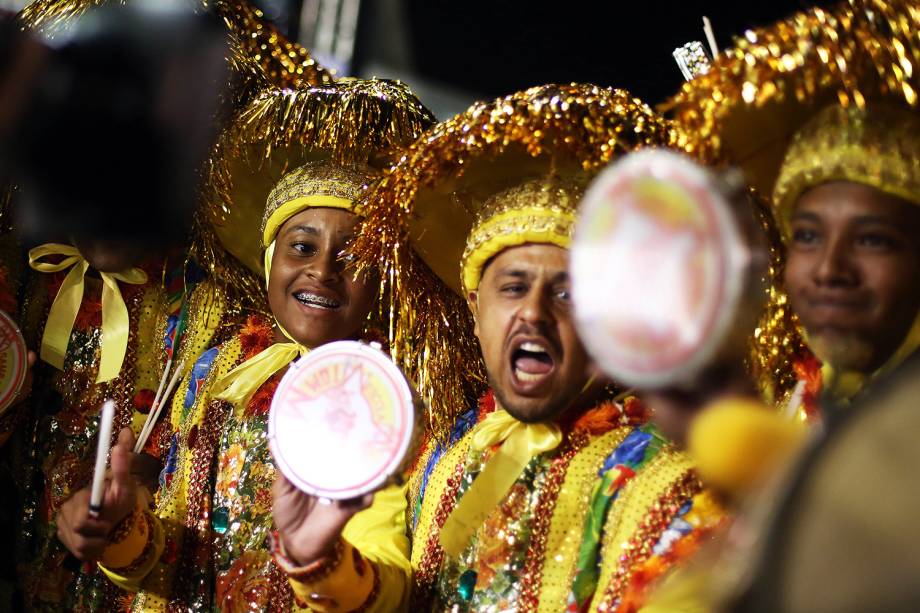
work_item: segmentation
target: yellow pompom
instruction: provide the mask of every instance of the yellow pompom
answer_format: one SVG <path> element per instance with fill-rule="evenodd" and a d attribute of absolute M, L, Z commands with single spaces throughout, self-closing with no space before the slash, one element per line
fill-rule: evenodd
<path fill-rule="evenodd" d="M 808 430 L 803 424 L 788 420 L 758 401 L 751 399 L 734 397 L 717 401 L 704 409 L 692 423 L 688 437 L 688 449 L 696 464 L 700 476 L 706 485 L 733 497 L 739 497 L 751 491 L 782 466 L 803 444 Z"/>

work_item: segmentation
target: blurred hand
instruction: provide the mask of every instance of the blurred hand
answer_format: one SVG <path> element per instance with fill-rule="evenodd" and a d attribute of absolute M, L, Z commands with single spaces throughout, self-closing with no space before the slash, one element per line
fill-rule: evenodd
<path fill-rule="evenodd" d="M 690 425 L 701 410 L 718 399 L 728 396 L 759 398 L 750 378 L 741 365 L 722 363 L 711 366 L 697 377 L 692 387 L 672 388 L 641 392 L 640 396 L 651 411 L 651 419 L 663 434 L 682 448 L 686 446 L 686 438 Z"/>
<path fill-rule="evenodd" d="M 116 446 L 112 448 L 110 477 L 106 481 L 101 510 L 97 518 L 91 517 L 89 511 L 91 487 L 81 489 L 63 504 L 57 515 L 57 535 L 59 539 L 75 557 L 82 561 L 94 562 L 101 558 L 102 554 L 109 542 L 109 536 L 114 528 L 135 509 L 138 487 L 136 478 L 131 474 L 131 459 L 134 442 L 134 437 L 130 428 L 125 428 L 120 431 Z"/>
<path fill-rule="evenodd" d="M 145 452 L 135 454 L 131 452 L 130 457 L 131 473 L 139 485 L 144 487 L 153 493 L 158 487 L 158 480 L 162 467 L 159 459 Z"/>
<path fill-rule="evenodd" d="M 370 506 L 373 500 L 373 493 L 355 499 L 327 502 L 303 492 L 290 483 L 279 471 L 273 489 L 273 510 L 274 522 L 288 558 L 299 566 L 306 566 L 330 554 L 344 527 L 354 514 Z"/>

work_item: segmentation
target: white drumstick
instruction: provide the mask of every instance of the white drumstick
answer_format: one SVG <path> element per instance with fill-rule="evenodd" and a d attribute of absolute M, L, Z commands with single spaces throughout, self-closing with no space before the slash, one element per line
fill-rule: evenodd
<path fill-rule="evenodd" d="M 174 390 L 180 378 L 186 361 L 182 360 L 177 367 L 164 393 L 156 407 L 155 411 L 152 410 L 153 415 L 148 425 L 145 430 L 141 432 L 136 447 L 136 453 L 140 453 L 155 426 L 164 405 L 168 404 L 168 401 Z"/>
<path fill-rule="evenodd" d="M 704 32 L 712 54 L 713 59 L 717 58 L 719 54 L 719 49 L 715 39 L 714 32 L 710 21 L 707 16 L 703 16 Z"/>
<path fill-rule="evenodd" d="M 142 434 L 148 427 L 155 409 L 158 405 L 161 399 L 163 390 L 169 377 L 170 370 L 172 363 L 172 357 L 170 357 L 166 363 L 153 401 L 150 407 L 141 431 Z M 137 446 L 141 438 L 139 438 L 134 447 L 134 453 L 139 453 L 141 449 Z"/>
<path fill-rule="evenodd" d="M 104 489 L 106 468 L 114 420 L 115 406 L 113 400 L 106 400 L 102 408 L 99 426 L 97 451 L 89 507 L 89 512 L 92 517 L 97 517 L 101 510 Z"/>

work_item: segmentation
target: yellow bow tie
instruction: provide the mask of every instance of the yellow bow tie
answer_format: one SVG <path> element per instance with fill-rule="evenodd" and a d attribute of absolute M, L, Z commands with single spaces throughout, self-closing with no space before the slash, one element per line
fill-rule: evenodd
<path fill-rule="evenodd" d="M 215 397 L 229 402 L 235 406 L 245 405 L 262 384 L 269 378 L 299 356 L 307 355 L 309 349 L 295 342 L 288 343 L 275 343 L 258 354 L 235 368 L 215 384 Z"/>
<path fill-rule="evenodd" d="M 76 317 L 83 299 L 84 289 L 84 276 L 90 265 L 74 246 L 50 243 L 29 250 L 29 266 L 37 271 L 48 273 L 58 272 L 70 268 L 50 308 L 43 335 L 40 355 L 42 359 L 59 369 L 63 370 L 68 345 Z M 98 384 L 118 377 L 126 353 L 130 323 L 128 310 L 118 286 L 118 281 L 133 284 L 145 284 L 148 276 L 140 269 L 133 268 L 117 273 L 99 272 L 103 282 L 102 301 L 102 332 L 100 344 L 100 362 L 96 380 Z M 56 264 L 40 262 L 41 258 L 50 255 L 64 256 L 63 260 Z"/>
<path fill-rule="evenodd" d="M 482 452 L 497 444 L 502 445 L 489 460 L 460 500 L 446 521 L 440 533 L 441 546 L 449 556 L 458 556 L 467 546 L 471 538 L 488 516 L 501 502 L 532 458 L 539 454 L 556 448 L 562 440 L 561 430 L 554 424 L 527 424 L 516 419 L 504 410 L 498 409 L 486 417 L 476 428 L 471 441 L 472 450 Z"/>

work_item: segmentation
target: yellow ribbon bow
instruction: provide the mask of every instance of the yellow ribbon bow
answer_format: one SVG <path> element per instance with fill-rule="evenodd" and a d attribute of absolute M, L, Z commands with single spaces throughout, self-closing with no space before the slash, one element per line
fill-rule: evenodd
<path fill-rule="evenodd" d="M 215 397 L 221 400 L 227 401 L 236 406 L 245 405 L 262 384 L 274 374 L 286 366 L 297 357 L 306 355 L 310 350 L 292 339 L 290 343 L 275 343 L 232 370 L 215 384 Z M 290 339 L 290 335 L 281 327 L 282 332 Z"/>
<path fill-rule="evenodd" d="M 76 248 L 70 245 L 50 243 L 29 250 L 29 266 L 37 271 L 47 273 L 57 272 L 70 268 L 50 308 L 43 335 L 40 355 L 41 359 L 63 371 L 68 344 L 84 293 L 84 276 L 90 265 Z M 102 301 L 102 332 L 100 344 L 100 361 L 96 382 L 101 383 L 116 378 L 120 372 L 126 351 L 130 326 L 129 313 L 118 286 L 118 281 L 138 285 L 148 282 L 146 273 L 138 268 L 133 268 L 117 273 L 99 272 L 103 282 Z M 38 261 L 48 255 L 64 256 L 63 260 L 56 264 Z"/>
<path fill-rule="evenodd" d="M 530 424 L 521 422 L 502 409 L 497 409 L 478 425 L 470 444 L 474 450 L 482 452 L 497 444 L 502 445 L 489 460 L 462 497 L 446 521 L 440 533 L 441 546 L 448 555 L 457 556 L 467 547 L 473 535 L 502 500 L 532 458 L 539 454 L 556 448 L 562 440 L 562 433 L 555 424 Z"/>

